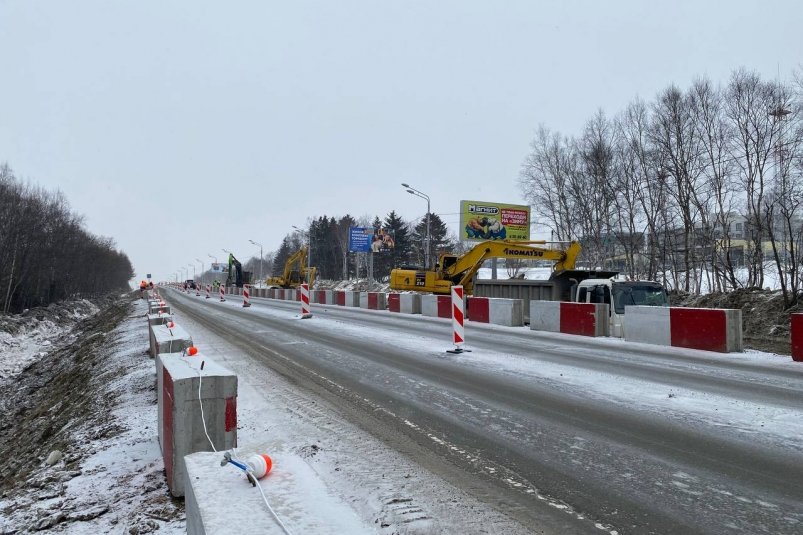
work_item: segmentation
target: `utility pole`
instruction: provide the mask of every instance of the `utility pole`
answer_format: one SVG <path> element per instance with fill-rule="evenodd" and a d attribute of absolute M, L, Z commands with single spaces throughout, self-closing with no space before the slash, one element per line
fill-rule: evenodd
<path fill-rule="evenodd" d="M 261 243 L 256 242 L 253 240 L 249 240 L 249 242 L 260 247 L 260 261 L 259 280 L 262 281 L 263 279 L 263 247 Z"/>
<path fill-rule="evenodd" d="M 426 224 L 425 254 L 425 266 L 428 270 L 432 267 L 430 264 L 430 252 L 431 246 L 430 242 L 431 238 L 430 231 L 430 196 L 405 183 L 400 184 L 405 187 L 407 192 L 415 196 L 425 199 L 427 203 Z"/>

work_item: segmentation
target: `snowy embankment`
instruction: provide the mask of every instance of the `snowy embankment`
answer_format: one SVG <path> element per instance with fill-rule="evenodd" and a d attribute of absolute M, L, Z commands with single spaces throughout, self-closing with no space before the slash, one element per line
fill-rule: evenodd
<path fill-rule="evenodd" d="M 99 308 L 88 300 L 82 299 L 51 305 L 45 308 L 27 310 L 20 315 L 0 316 L 0 381 L 17 375 L 34 360 L 46 357 L 55 344 L 62 342 L 65 335 L 69 338 L 75 338 L 75 334 L 70 332 L 80 321 L 97 313 Z"/>

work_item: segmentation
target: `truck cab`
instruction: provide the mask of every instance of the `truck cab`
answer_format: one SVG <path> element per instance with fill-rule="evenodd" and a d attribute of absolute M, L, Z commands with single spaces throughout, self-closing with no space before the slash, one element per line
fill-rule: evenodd
<path fill-rule="evenodd" d="M 626 307 L 634 305 L 653 306 L 669 306 L 667 292 L 661 284 L 651 281 L 621 281 L 597 278 L 583 280 L 578 284 L 574 301 L 588 303 L 604 303 L 609 305 L 610 323 L 610 336 L 624 337 L 625 322 L 624 320 Z"/>

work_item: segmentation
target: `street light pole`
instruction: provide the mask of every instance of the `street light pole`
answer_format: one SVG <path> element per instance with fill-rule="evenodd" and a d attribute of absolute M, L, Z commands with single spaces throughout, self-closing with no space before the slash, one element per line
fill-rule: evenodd
<path fill-rule="evenodd" d="M 427 269 L 431 268 L 430 263 L 431 238 L 430 231 L 430 198 L 429 196 L 406 183 L 402 183 L 401 185 L 406 188 L 407 192 L 415 196 L 425 199 L 427 203 L 426 225 L 425 254 L 425 265 Z"/>
<path fill-rule="evenodd" d="M 193 273 L 193 281 L 195 281 L 196 277 L 197 277 L 195 264 L 193 263 L 188 264 L 189 267 L 192 267 Z"/>
<path fill-rule="evenodd" d="M 253 241 L 254 240 L 249 240 L 249 242 L 260 247 L 260 263 L 259 278 L 261 282 L 263 279 L 263 247 L 261 243 Z"/>
<path fill-rule="evenodd" d="M 195 260 L 201 264 L 201 274 L 202 280 L 205 271 L 204 269 L 204 265 L 203 261 L 197 258 Z M 200 281 L 203 283 L 203 280 Z"/>

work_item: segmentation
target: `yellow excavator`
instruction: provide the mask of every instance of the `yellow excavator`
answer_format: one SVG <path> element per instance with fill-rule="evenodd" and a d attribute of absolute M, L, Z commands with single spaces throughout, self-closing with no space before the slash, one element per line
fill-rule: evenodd
<path fill-rule="evenodd" d="M 302 283 L 307 282 L 311 289 L 315 280 L 317 272 L 317 267 L 307 267 L 307 260 L 308 250 L 305 245 L 287 258 L 282 275 L 266 278 L 266 284 L 270 287 L 277 287 L 289 289 L 298 288 Z"/>
<path fill-rule="evenodd" d="M 394 290 L 428 292 L 436 294 L 449 294 L 452 286 L 462 285 L 466 294 L 473 294 L 474 276 L 485 261 L 492 258 L 509 258 L 535 260 L 554 260 L 553 276 L 574 269 L 576 260 L 581 250 L 579 243 L 573 241 L 564 249 L 545 248 L 546 241 L 517 241 L 497 240 L 481 242 L 461 256 L 448 253 L 441 254 L 435 270 L 427 270 L 419 268 L 399 268 L 391 270 L 390 279 L 390 288 Z"/>

